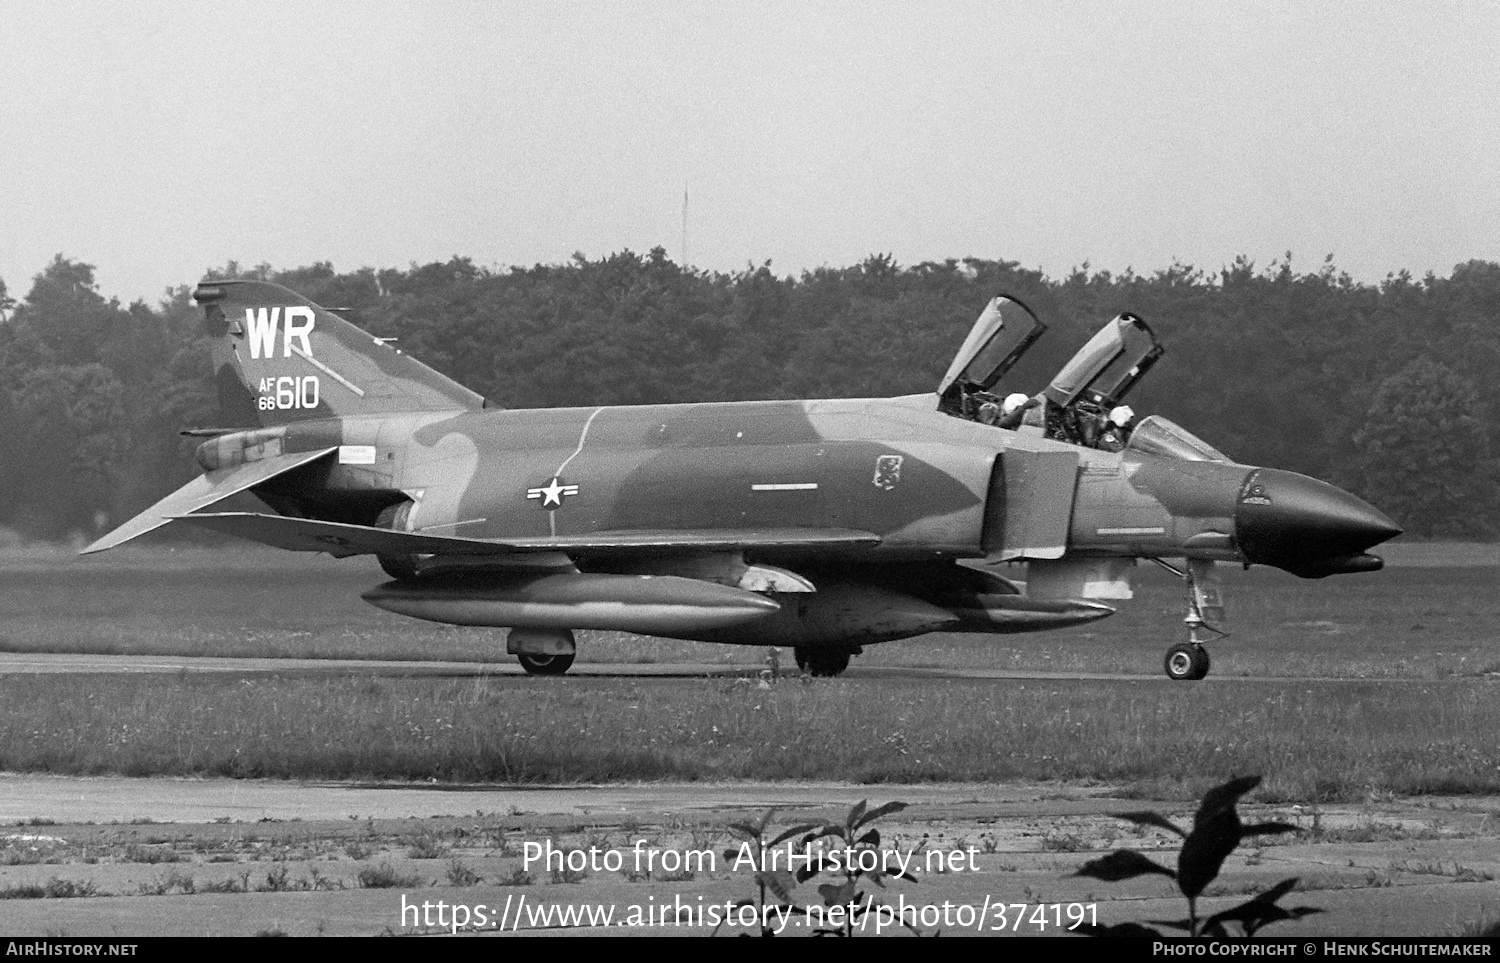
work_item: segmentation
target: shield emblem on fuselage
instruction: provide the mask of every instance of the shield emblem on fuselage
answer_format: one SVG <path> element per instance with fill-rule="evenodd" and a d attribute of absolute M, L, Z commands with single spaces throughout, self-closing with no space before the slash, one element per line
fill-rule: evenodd
<path fill-rule="evenodd" d="M 873 484 L 887 491 L 893 490 L 900 481 L 903 456 L 899 455 L 882 455 L 877 458 Z"/>

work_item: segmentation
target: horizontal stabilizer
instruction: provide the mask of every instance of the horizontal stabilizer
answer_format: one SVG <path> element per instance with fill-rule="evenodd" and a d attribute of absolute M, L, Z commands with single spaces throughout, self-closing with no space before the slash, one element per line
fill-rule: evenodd
<path fill-rule="evenodd" d="M 330 454 L 336 447 L 305 452 L 279 455 L 208 472 L 169 495 L 84 549 L 80 554 L 89 554 L 113 548 L 162 526 L 176 518 L 196 512 L 231 496 Z"/>
<path fill-rule="evenodd" d="M 179 515 L 180 520 L 288 550 L 327 552 L 339 557 L 362 554 L 495 555 L 538 552 L 613 553 L 636 550 L 665 551 L 703 551 L 757 548 L 871 546 L 879 543 L 880 537 L 870 532 L 840 529 L 772 529 L 741 531 L 711 530 L 657 531 L 618 531 L 569 536 L 488 540 L 393 530 L 312 519 L 250 513 Z"/>

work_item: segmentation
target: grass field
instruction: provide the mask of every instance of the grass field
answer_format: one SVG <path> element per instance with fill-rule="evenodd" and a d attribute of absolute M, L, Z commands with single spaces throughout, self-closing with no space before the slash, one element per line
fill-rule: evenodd
<path fill-rule="evenodd" d="M 1162 681 L 789 680 L 765 689 L 743 680 L 619 679 L 241 678 L 212 675 L 77 675 L 13 676 L 0 680 L 0 770 L 100 774 L 535 782 L 734 779 L 826 779 L 876 783 L 1008 780 L 1099 780 L 1148 796 L 1190 797 L 1232 774 L 1266 773 L 1269 798 L 1349 800 L 1377 794 L 1500 792 L 1500 704 L 1493 684 L 1478 681 L 1333 683 L 1252 682 L 1190 686 Z"/>
<path fill-rule="evenodd" d="M 1371 575 L 1307 582 L 1274 572 L 1232 572 L 1226 582 L 1233 638 L 1214 646 L 1214 681 L 1172 684 L 1160 676 L 1162 651 L 1182 633 L 1178 584 L 1155 570 L 1141 569 L 1137 597 L 1115 616 L 1082 630 L 1007 637 L 939 636 L 871 647 L 858 665 L 1018 668 L 1139 673 L 1137 682 L 851 678 L 759 687 L 751 680 L 303 677 L 65 675 L 0 677 L 0 769 L 50 772 L 550 782 L 670 779 L 841 779 L 865 782 L 1032 779 L 1100 780 L 1144 795 L 1189 798 L 1232 773 L 1266 773 L 1265 796 L 1293 800 L 1360 798 L 1383 794 L 1500 792 L 1500 702 L 1492 675 L 1500 672 L 1500 568 L 1487 564 L 1438 565 L 1429 560 Z M 5 556 L 0 648 L 21 651 L 504 661 L 502 632 L 429 625 L 380 612 L 359 601 L 357 592 L 383 578 L 373 564 L 248 551 L 127 551 L 93 560 L 35 551 Z M 584 662 L 757 661 L 754 651 L 593 633 L 581 643 Z"/>

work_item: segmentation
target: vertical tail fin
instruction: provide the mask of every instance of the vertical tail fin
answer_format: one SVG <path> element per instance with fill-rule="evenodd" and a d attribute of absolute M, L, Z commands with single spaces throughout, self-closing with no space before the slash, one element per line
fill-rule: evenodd
<path fill-rule="evenodd" d="M 414 411 L 475 410 L 485 406 L 482 397 L 280 285 L 262 281 L 230 280 L 202 282 L 193 296 L 205 308 L 205 322 L 213 341 L 213 357 L 222 417 L 228 425 L 268 427 L 313 418 L 366 415 Z"/>

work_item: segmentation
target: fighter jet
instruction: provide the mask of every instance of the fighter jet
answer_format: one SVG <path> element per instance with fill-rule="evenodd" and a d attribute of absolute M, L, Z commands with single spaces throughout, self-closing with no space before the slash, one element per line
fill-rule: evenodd
<path fill-rule="evenodd" d="M 1382 567 L 1366 550 L 1400 532 L 1383 513 L 1332 485 L 1289 471 L 1238 464 L 1176 424 L 1155 415 L 1121 428 L 1104 447 L 1098 427 L 1163 353 L 1155 334 L 1134 314 L 1115 317 L 1063 368 L 1011 429 L 999 425 L 1001 381 L 1045 327 L 1020 300 L 1002 295 L 990 300 L 934 393 L 888 398 L 505 410 L 290 290 L 264 281 L 214 280 L 195 288 L 210 337 L 224 429 L 198 429 L 200 476 L 84 550 L 108 550 L 170 522 L 187 523 L 290 550 L 374 556 L 391 579 L 362 594 L 374 606 L 423 620 L 509 629 L 505 647 L 530 674 L 561 675 L 575 660 L 577 630 L 593 629 L 744 645 L 793 647 L 800 666 L 814 675 L 838 675 L 866 645 L 938 632 L 1004 634 L 1074 626 L 1108 616 L 1131 594 L 1130 577 L 1138 559 L 1160 564 L 1184 581 L 1187 639 L 1169 648 L 1164 667 L 1173 679 L 1202 679 L 1210 667 L 1205 643 L 1224 634 L 1217 563 L 1270 565 L 1309 579 Z M 241 491 L 255 495 L 267 511 L 225 511 L 220 503 Z"/>

